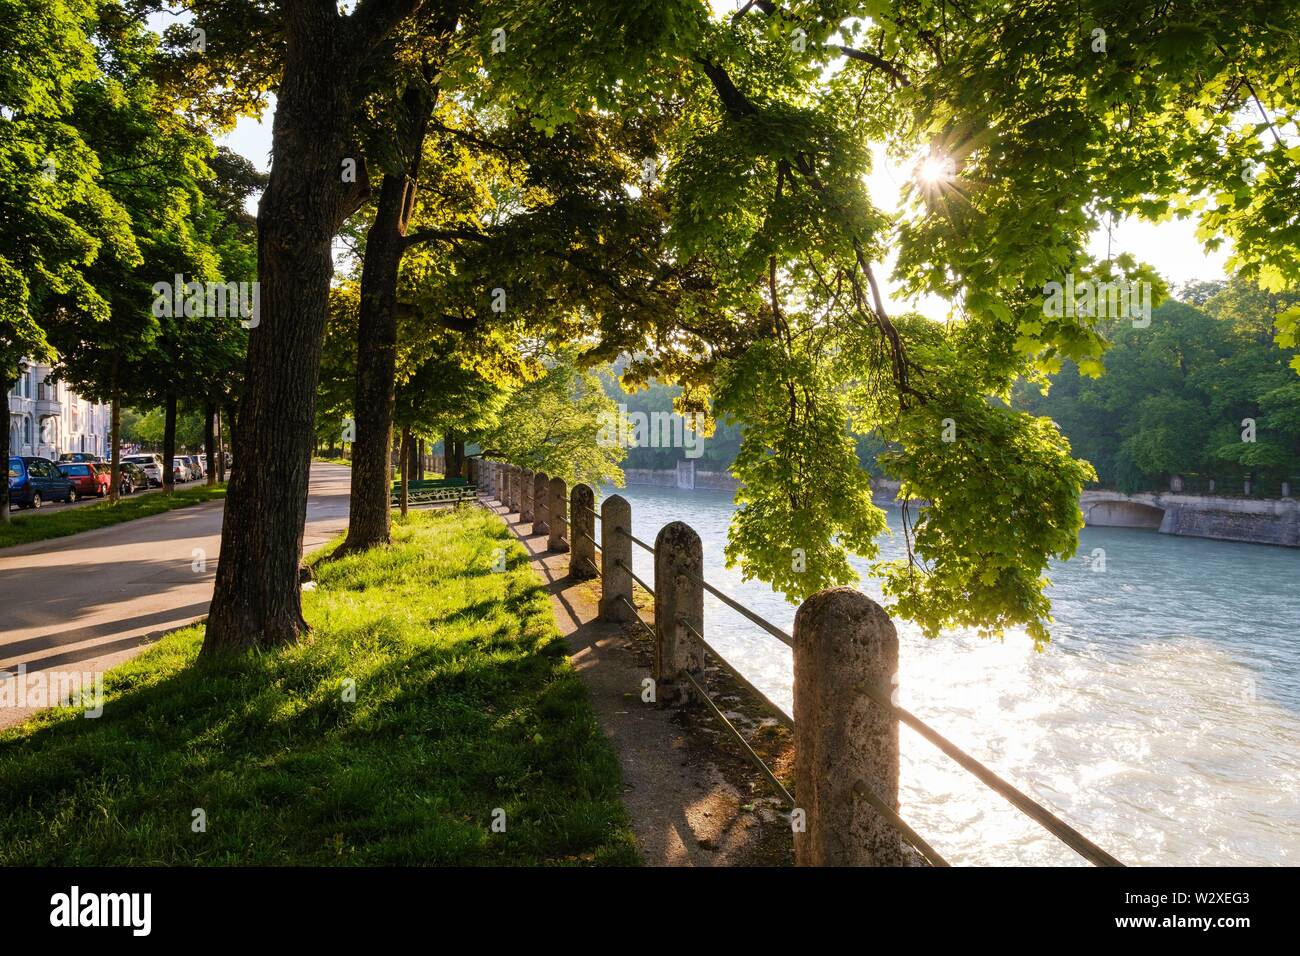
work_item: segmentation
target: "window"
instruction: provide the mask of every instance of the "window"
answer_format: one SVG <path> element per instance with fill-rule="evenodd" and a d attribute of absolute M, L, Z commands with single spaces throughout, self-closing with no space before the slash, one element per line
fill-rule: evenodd
<path fill-rule="evenodd" d="M 30 416 L 24 416 L 23 421 L 24 436 L 23 443 L 30 446 L 33 442 L 33 424 Z"/>

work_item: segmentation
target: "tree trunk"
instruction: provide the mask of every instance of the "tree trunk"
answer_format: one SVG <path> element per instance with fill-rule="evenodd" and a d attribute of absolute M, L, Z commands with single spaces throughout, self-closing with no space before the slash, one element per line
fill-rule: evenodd
<path fill-rule="evenodd" d="M 121 415 L 121 409 L 120 390 L 117 383 L 117 361 L 113 366 L 113 379 L 111 396 L 110 453 L 110 503 L 115 505 L 118 501 L 120 496 L 121 474 L 121 443 L 120 439 Z"/>
<path fill-rule="evenodd" d="M 0 488 L 0 524 L 8 524 L 10 520 L 10 497 L 8 483 L 8 461 L 11 453 L 10 442 L 10 426 L 9 392 L 15 385 L 18 379 L 12 378 L 10 370 L 5 370 L 4 376 L 0 380 L 0 386 L 3 386 L 3 395 L 0 399 L 0 434 L 0 458 L 5 464 L 5 480 Z"/>
<path fill-rule="evenodd" d="M 360 62 L 356 17 L 341 17 L 333 4 L 286 4 L 283 67 L 273 128 L 271 174 L 258 211 L 259 312 L 250 333 L 245 382 L 233 437 L 236 463 L 226 501 L 219 560 L 202 653 L 204 657 L 256 648 L 266 650 L 295 642 L 308 628 L 301 614 L 300 562 L 304 531 L 320 357 L 333 272 L 332 239 L 365 197 L 365 176 L 359 149 L 348 147 Z M 418 5 L 406 2 L 380 8 L 365 4 L 370 16 L 363 24 L 380 36 L 394 25 L 385 20 Z"/>
<path fill-rule="evenodd" d="M 397 343 L 397 287 L 409 223 L 414 207 L 422 150 L 430 112 L 422 94 L 413 88 L 403 97 L 403 108 L 413 124 L 400 147 L 407 163 L 402 173 L 384 175 L 378 196 L 375 219 L 367 235 L 360 290 L 356 371 L 353 410 L 356 431 L 353 451 L 348 535 L 342 550 L 361 551 L 390 541 L 391 448 L 395 397 L 395 374 Z"/>
<path fill-rule="evenodd" d="M 410 468 L 409 457 L 409 449 L 411 440 L 409 428 L 403 428 L 401 441 L 400 494 L 400 512 L 403 517 L 408 516 L 409 498 L 409 474 Z"/>
<path fill-rule="evenodd" d="M 210 401 L 204 405 L 205 423 L 205 450 L 207 470 L 206 485 L 215 486 L 217 482 L 216 461 L 217 454 L 216 443 L 216 428 L 214 419 L 216 412 L 214 405 Z"/>
<path fill-rule="evenodd" d="M 421 481 L 425 479 L 426 444 L 424 439 L 420 438 L 417 444 L 417 478 Z"/>
<path fill-rule="evenodd" d="M 233 434 L 233 426 L 231 422 L 234 418 L 230 411 L 230 406 L 226 406 L 225 415 L 225 425 L 221 423 L 222 416 L 221 411 L 221 406 L 217 406 L 217 431 L 221 437 L 221 481 L 226 481 L 226 451 L 230 446 L 230 442 L 226 440 L 227 434 Z"/>
<path fill-rule="evenodd" d="M 175 489 L 174 466 L 177 408 L 177 397 L 173 394 L 168 394 L 165 400 L 165 419 L 163 443 L 163 494 L 168 495 L 173 494 Z"/>

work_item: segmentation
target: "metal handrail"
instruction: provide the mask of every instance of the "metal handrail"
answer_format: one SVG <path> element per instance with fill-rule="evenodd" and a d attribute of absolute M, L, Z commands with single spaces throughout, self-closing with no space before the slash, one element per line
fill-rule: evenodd
<path fill-rule="evenodd" d="M 625 595 L 617 595 L 632 611 L 636 621 L 645 628 L 652 638 L 657 638 L 655 630 L 641 617 L 638 609 Z"/>
<path fill-rule="evenodd" d="M 910 727 L 990 788 L 1002 796 L 1016 808 L 1042 826 L 1055 837 L 1095 865 L 1113 867 L 1124 865 L 1071 826 L 962 750 L 917 717 L 892 702 L 888 693 L 876 686 L 866 685 L 862 688 L 872 700 L 901 722 Z"/>
<path fill-rule="evenodd" d="M 685 617 L 677 619 L 679 623 L 690 631 L 707 651 L 712 655 L 729 676 L 760 701 L 782 725 L 792 730 L 794 726 L 794 720 L 756 687 L 724 658 Z"/>
<path fill-rule="evenodd" d="M 1122 867 L 1123 863 L 1102 849 L 1077 830 L 964 751 L 910 712 L 894 704 L 884 689 L 868 685 L 862 688 L 873 701 L 887 710 L 893 717 L 911 728 L 991 789 L 1085 859 L 1097 866 Z M 854 791 L 893 824 L 912 846 L 934 865 L 948 866 L 947 862 L 859 780 Z M 790 647 L 794 647 L 793 637 L 713 586 L 699 574 L 687 573 L 688 577 L 722 602 Z M 683 618 L 678 621 L 688 627 L 731 677 L 773 711 L 786 726 L 793 728 L 793 720 L 748 681 L 717 652 L 689 622 Z M 684 671 L 715 713 L 740 741 L 776 786 L 789 795 L 689 673 Z M 655 588 L 644 581 L 620 559 L 615 559 L 616 564 L 626 570 L 635 582 L 653 596 Z M 652 554 L 656 553 L 654 548 L 620 527 L 615 529 Z M 654 630 L 641 617 L 635 606 L 624 598 L 638 620 L 653 636 Z M 587 558 L 593 569 L 599 570 L 595 562 Z M 594 509 L 584 508 L 599 519 Z M 595 539 L 583 533 L 598 548 Z"/>
<path fill-rule="evenodd" d="M 858 779 L 853 786 L 854 794 L 863 799 L 900 833 L 908 843 L 916 849 L 932 866 L 949 867 L 949 863 L 896 813 L 893 809 L 886 804 L 862 781 Z"/>
<path fill-rule="evenodd" d="M 615 558 L 614 563 L 625 570 L 633 580 L 649 593 L 653 594 L 654 590 L 653 586 L 649 585 L 643 580 L 629 567 L 620 559 Z"/>
<path fill-rule="evenodd" d="M 630 539 L 633 543 L 638 545 L 653 555 L 656 554 L 656 549 L 650 545 L 636 537 L 624 528 L 619 527 L 615 529 L 617 533 L 621 533 Z"/>
<path fill-rule="evenodd" d="M 794 798 L 761 758 L 713 701 L 706 691 L 689 671 L 682 672 L 696 689 L 701 697 L 718 719 L 742 747 L 747 757 L 780 793 L 782 797 L 792 808 L 796 807 Z"/>

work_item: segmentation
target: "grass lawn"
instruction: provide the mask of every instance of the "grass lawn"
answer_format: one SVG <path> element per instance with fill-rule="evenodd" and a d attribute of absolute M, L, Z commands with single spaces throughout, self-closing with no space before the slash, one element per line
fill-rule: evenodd
<path fill-rule="evenodd" d="M 395 521 L 393 546 L 333 561 L 320 560 L 339 543 L 316 555 L 317 587 L 303 595 L 311 636 L 294 648 L 207 665 L 196 664 L 202 625 L 172 633 L 142 655 L 108 673 L 103 717 L 88 720 L 69 710 L 48 711 L 0 735 L 0 865 L 211 864 L 635 864 L 639 857 L 623 810 L 618 762 L 596 721 L 524 551 L 497 517 L 474 507 L 451 512 L 419 512 Z M 206 832 L 193 832 L 196 808 L 206 813 Z M 508 555 L 504 573 L 492 570 L 500 548 Z M 493 831 L 494 811 L 504 811 L 504 832 Z"/>
<path fill-rule="evenodd" d="M 313 462 L 337 465 L 351 467 L 351 459 L 343 458 L 313 457 Z"/>
<path fill-rule="evenodd" d="M 55 512 L 12 512 L 9 525 L 0 524 L 0 548 L 69 535 L 132 520 L 207 501 L 224 499 L 226 492 L 225 484 L 178 489 L 170 498 L 160 492 L 124 497 L 114 506 L 108 499 L 88 505 Z M 60 505 L 45 505 L 52 509 L 58 509 Z"/>

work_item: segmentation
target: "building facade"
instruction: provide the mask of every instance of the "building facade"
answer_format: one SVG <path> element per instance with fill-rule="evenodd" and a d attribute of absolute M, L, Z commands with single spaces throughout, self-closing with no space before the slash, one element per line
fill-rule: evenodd
<path fill-rule="evenodd" d="M 110 454 L 110 435 L 111 411 L 109 406 L 88 401 L 76 395 L 65 384 L 45 381 L 51 370 L 47 365 L 28 363 L 17 384 L 8 395 L 10 415 L 10 454 L 42 457 L 56 461 L 61 453 L 86 452 L 107 458 Z"/>

